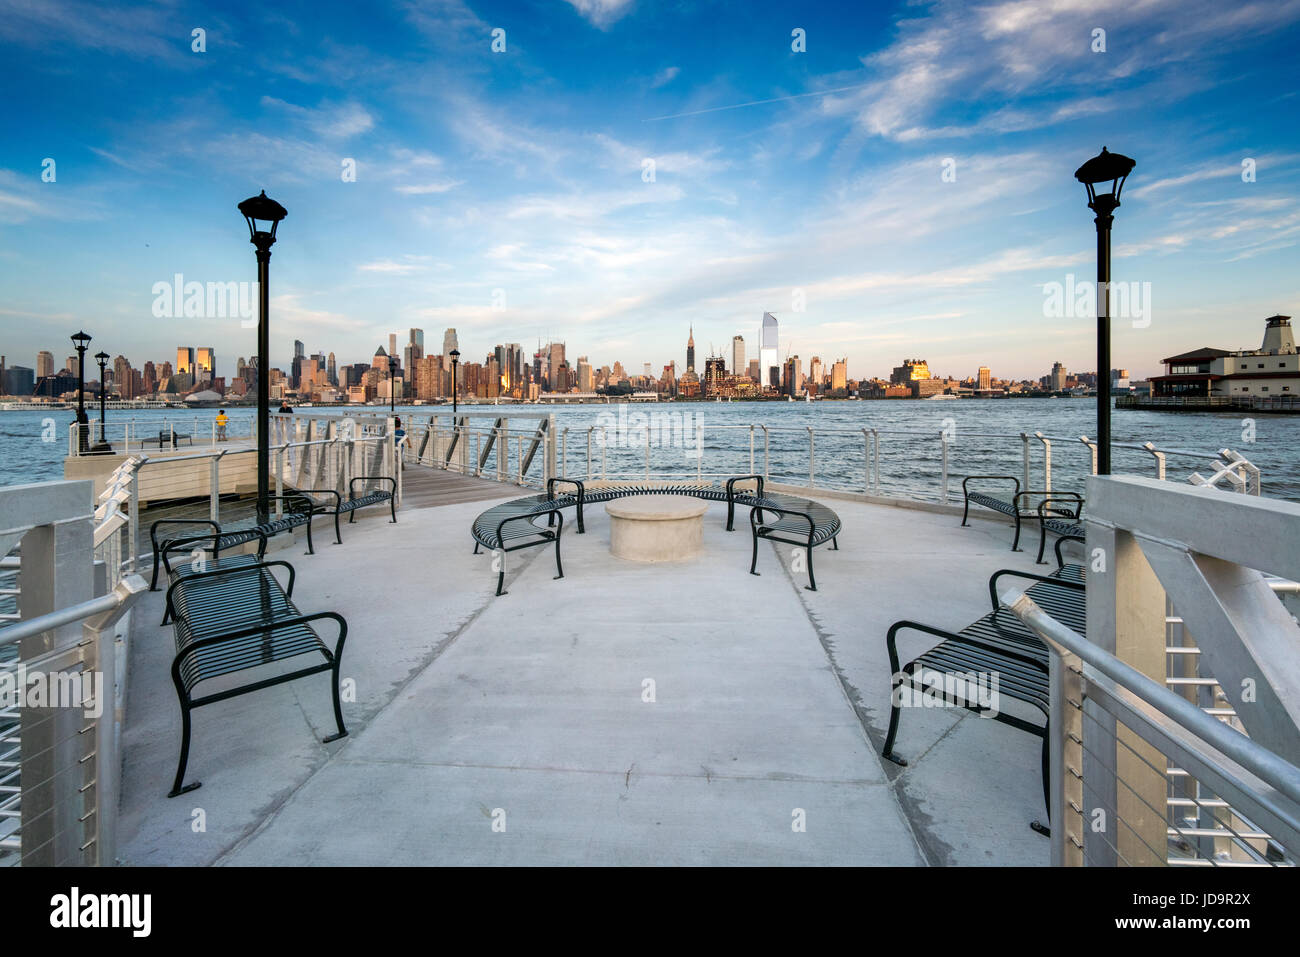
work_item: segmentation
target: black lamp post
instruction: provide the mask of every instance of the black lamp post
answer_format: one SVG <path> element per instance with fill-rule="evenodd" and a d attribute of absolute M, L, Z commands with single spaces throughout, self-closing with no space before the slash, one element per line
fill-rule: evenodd
<path fill-rule="evenodd" d="M 1102 152 L 1083 164 L 1075 173 L 1076 179 L 1086 186 L 1088 197 L 1088 205 L 1096 214 L 1095 221 L 1097 232 L 1097 409 L 1098 475 L 1107 475 L 1111 473 L 1110 439 L 1110 256 L 1110 236 L 1114 210 L 1120 206 L 1120 194 L 1125 180 L 1135 166 L 1135 160 L 1119 154 L 1111 154 L 1104 146 Z M 1096 186 L 1110 183 L 1110 192 L 1098 192 Z"/>
<path fill-rule="evenodd" d="M 269 520 L 269 314 L 269 273 L 270 247 L 275 243 L 277 224 L 287 216 L 287 210 L 277 202 L 267 197 L 264 190 L 260 194 L 238 204 L 239 211 L 245 216 L 250 232 L 250 242 L 255 245 L 258 268 L 259 298 L 258 353 L 258 404 L 257 423 L 258 443 L 257 458 L 258 480 L 257 508 L 259 524 Z"/>
<path fill-rule="evenodd" d="M 106 439 L 106 419 L 105 412 L 106 390 L 105 386 L 106 372 L 106 364 L 110 357 L 106 352 L 102 351 L 95 355 L 100 371 L 99 403 L 100 407 L 100 440 L 92 449 L 93 453 L 104 454 L 111 453 L 112 449 Z"/>
<path fill-rule="evenodd" d="M 78 404 L 76 418 L 79 436 L 78 441 L 78 454 L 85 454 L 88 450 L 88 419 L 84 407 L 84 356 L 92 337 L 80 331 L 70 337 L 78 354 Z"/>
<path fill-rule="evenodd" d="M 396 373 L 397 361 L 393 355 L 388 356 L 388 362 L 390 378 L 389 382 L 390 390 L 390 413 L 395 411 L 395 401 Z"/>
<path fill-rule="evenodd" d="M 452 383 L 453 401 L 453 416 L 455 417 L 458 411 L 457 404 L 457 368 L 460 355 L 459 350 L 453 349 L 450 353 L 452 368 L 453 379 Z"/>

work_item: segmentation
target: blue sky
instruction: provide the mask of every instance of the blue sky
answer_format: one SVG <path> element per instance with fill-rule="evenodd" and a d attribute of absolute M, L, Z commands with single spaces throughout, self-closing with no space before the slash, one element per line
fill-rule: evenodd
<path fill-rule="evenodd" d="M 215 345 L 222 375 L 255 349 L 255 331 L 231 319 L 155 318 L 152 287 L 180 272 L 190 282 L 253 280 L 254 256 L 235 203 L 263 188 L 289 209 L 272 257 L 272 362 L 283 367 L 295 338 L 346 361 L 365 361 L 390 334 L 418 325 L 436 350 L 445 326 L 456 326 L 467 361 L 477 361 L 498 342 L 557 338 L 598 365 L 682 362 L 690 322 L 701 355 L 741 333 L 754 357 L 760 314 L 770 310 L 782 321 L 782 353 L 849 359 L 850 376 L 886 375 L 903 357 L 926 357 L 938 374 L 1040 376 L 1058 359 L 1073 371 L 1093 369 L 1094 329 L 1089 319 L 1045 316 L 1043 284 L 1094 276 L 1096 234 L 1073 170 L 1105 144 L 1138 160 L 1116 217 L 1114 279 L 1152 284 L 1150 325 L 1115 321 L 1114 365 L 1152 374 L 1160 357 L 1201 345 L 1257 346 L 1265 316 L 1300 312 L 1300 100 L 1296 57 L 1300 1 L 1231 3 L 1151 0 L 880 4 L 554 0 L 248 4 L 0 2 L 0 60 L 5 78 L 0 137 L 0 352 L 27 366 L 46 347 L 61 361 L 78 326 L 137 365 L 174 356 L 176 344 Z M 193 29 L 206 30 L 206 52 L 191 51 Z M 343 160 L 356 160 L 356 182 L 342 182 Z M 1105 29 L 1106 52 L 1093 52 L 1093 29 Z M 806 52 L 792 51 L 793 29 L 806 32 Z M 505 52 L 492 52 L 493 29 L 505 30 Z M 44 159 L 55 159 L 56 181 L 42 182 Z M 1255 182 L 1242 181 L 1242 160 L 1254 160 Z"/>

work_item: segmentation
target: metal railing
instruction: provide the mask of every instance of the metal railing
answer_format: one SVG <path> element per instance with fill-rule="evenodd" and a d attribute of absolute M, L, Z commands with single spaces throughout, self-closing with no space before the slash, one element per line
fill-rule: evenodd
<path fill-rule="evenodd" d="M 1300 505 L 1135 478 L 1103 478 L 1090 481 L 1087 537 L 1089 637 L 1085 639 L 1048 616 L 1027 597 L 1008 594 L 1002 601 L 1042 637 L 1050 650 L 1051 713 L 1049 731 L 1053 862 L 1071 865 L 1164 865 L 1190 867 L 1294 866 L 1300 849 L 1300 685 L 1291 662 L 1300 643 L 1300 627 L 1282 602 L 1300 592 L 1300 558 L 1292 544 L 1300 530 Z"/>
<path fill-rule="evenodd" d="M 94 418 L 84 426 L 72 421 L 68 427 L 68 456 L 139 453 L 152 449 L 158 451 L 196 447 L 216 448 L 228 442 L 246 444 L 256 442 L 256 420 L 248 417 L 231 418 L 223 430 L 213 414 L 123 420 L 118 418 L 103 424 Z"/>
<path fill-rule="evenodd" d="M 562 428 L 559 439 L 559 474 L 607 479 L 670 478 L 714 479 L 739 474 L 762 474 L 767 481 L 794 486 L 950 503 L 964 474 L 1018 472 L 1023 488 L 1049 491 L 1062 488 L 1058 458 L 1062 447 L 1078 451 L 1063 485 L 1080 487 L 1085 476 L 1097 473 L 1096 439 L 1031 433 L 968 432 L 934 429 L 778 427 L 761 424 L 710 426 L 688 421 L 690 413 L 628 413 L 623 407 L 618 424 Z M 1120 442 L 1112 444 L 1116 467 L 1167 479 L 1171 460 L 1186 464 L 1189 474 L 1196 464 L 1214 463 L 1216 482 L 1229 476 L 1241 490 L 1259 494 L 1259 469 L 1235 453 Z"/>

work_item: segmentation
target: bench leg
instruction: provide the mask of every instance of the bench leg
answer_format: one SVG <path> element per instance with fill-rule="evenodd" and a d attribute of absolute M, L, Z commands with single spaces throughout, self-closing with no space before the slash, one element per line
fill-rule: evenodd
<path fill-rule="evenodd" d="M 969 499 L 967 496 L 964 500 L 963 516 L 961 524 L 963 526 L 967 525 L 969 506 Z"/>
<path fill-rule="evenodd" d="M 1019 514 L 1014 515 L 1015 533 L 1012 546 L 1012 551 L 1020 551 L 1018 544 L 1021 533 L 1021 524 Z"/>
<path fill-rule="evenodd" d="M 336 544 L 342 544 L 341 539 L 339 516 L 337 509 L 334 514 L 334 523 L 336 531 Z"/>
<path fill-rule="evenodd" d="M 760 575 L 756 570 L 758 536 L 756 530 L 752 537 L 752 552 L 750 574 L 755 575 Z"/>
<path fill-rule="evenodd" d="M 1040 544 L 1036 561 L 1036 564 L 1046 564 L 1043 560 L 1043 555 L 1045 546 L 1046 526 L 1040 524 Z"/>
<path fill-rule="evenodd" d="M 308 554 L 314 555 L 314 547 L 312 537 L 312 521 L 310 517 L 306 525 L 308 548 Z"/>
<path fill-rule="evenodd" d="M 725 530 L 729 532 L 733 531 L 734 515 L 734 501 L 730 500 L 728 502 L 728 508 L 727 521 Z"/>
<path fill-rule="evenodd" d="M 837 536 L 832 538 L 832 544 L 833 550 L 839 550 L 838 545 L 838 540 Z"/>
<path fill-rule="evenodd" d="M 182 741 L 177 771 L 172 790 L 167 795 L 169 799 L 194 790 L 201 786 L 201 782 L 194 782 L 188 785 L 184 785 L 184 775 L 187 765 L 191 735 L 191 708 L 182 701 Z"/>
<path fill-rule="evenodd" d="M 816 587 L 813 566 L 813 550 L 812 546 L 807 546 L 807 559 L 809 579 L 810 585 L 805 586 L 807 590 L 817 591 Z"/>
<path fill-rule="evenodd" d="M 580 500 L 577 505 L 577 516 L 578 534 L 584 534 L 585 532 L 584 516 L 583 511 L 583 502 Z"/>
<path fill-rule="evenodd" d="M 477 555 L 479 552 L 479 542 L 475 541 L 473 553 L 471 554 Z"/>
<path fill-rule="evenodd" d="M 396 523 L 395 500 L 395 496 L 389 497 L 390 507 L 390 512 L 391 516 L 390 523 Z"/>
<path fill-rule="evenodd" d="M 897 734 L 901 713 L 901 707 L 897 690 L 908 680 L 903 677 L 891 678 L 891 709 L 890 720 L 882 756 L 898 765 L 906 767 L 907 761 L 894 753 L 893 749 Z M 896 646 L 896 639 L 899 626 L 895 625 L 888 630 L 886 642 L 892 676 L 900 676 Z"/>
<path fill-rule="evenodd" d="M 153 572 L 150 587 L 150 591 L 156 591 L 160 565 L 159 554 L 158 549 L 155 547 L 153 559 Z"/>
<path fill-rule="evenodd" d="M 557 568 L 557 574 L 553 580 L 562 579 L 564 576 L 561 561 L 561 554 L 560 549 L 561 541 L 561 537 L 558 533 L 555 537 L 555 556 Z"/>
<path fill-rule="evenodd" d="M 340 688 L 340 677 L 336 657 L 336 665 L 332 672 L 333 680 L 333 700 L 334 710 L 338 731 L 324 738 L 323 742 L 328 743 L 348 736 L 348 732 L 344 724 L 341 707 Z"/>

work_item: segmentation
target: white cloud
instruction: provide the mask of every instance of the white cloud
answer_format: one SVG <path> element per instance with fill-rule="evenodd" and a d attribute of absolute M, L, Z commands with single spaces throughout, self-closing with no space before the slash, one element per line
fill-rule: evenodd
<path fill-rule="evenodd" d="M 599 29 L 605 30 L 615 22 L 629 12 L 632 6 L 632 0 L 567 0 L 575 9 L 582 16 Z"/>

